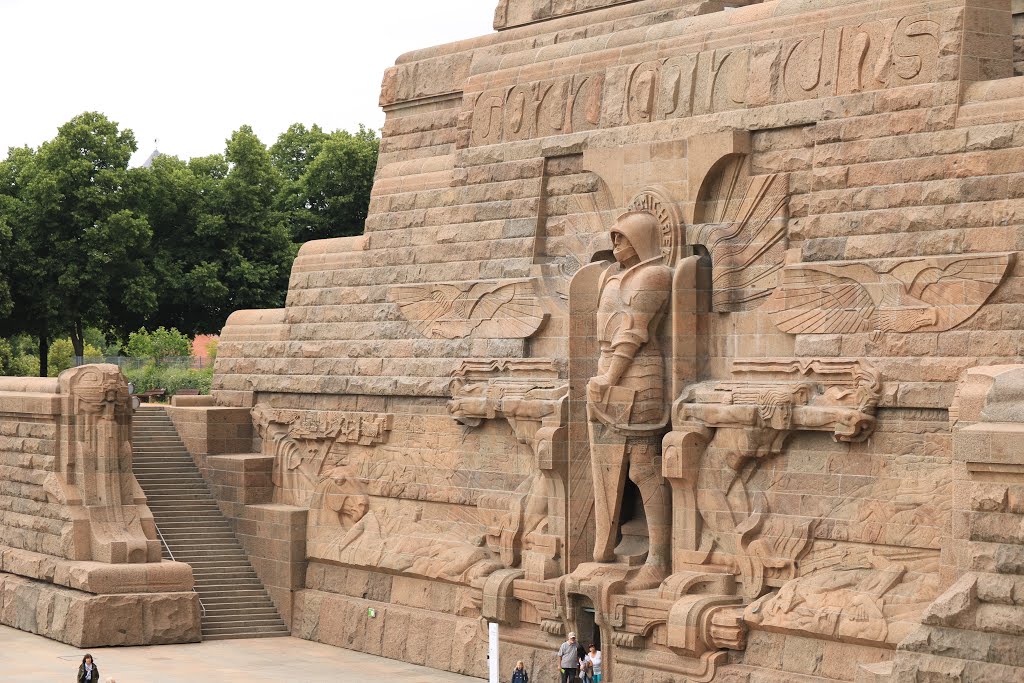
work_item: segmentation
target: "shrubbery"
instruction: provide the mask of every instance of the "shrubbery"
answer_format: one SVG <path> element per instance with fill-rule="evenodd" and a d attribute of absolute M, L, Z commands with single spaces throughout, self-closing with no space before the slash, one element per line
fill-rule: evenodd
<path fill-rule="evenodd" d="M 134 383 L 137 393 L 160 389 L 166 390 L 168 395 L 172 395 L 183 389 L 197 389 L 202 394 L 209 394 L 212 380 L 212 368 L 196 369 L 158 366 L 154 364 L 148 364 L 138 368 L 124 368 L 123 371 L 129 381 Z"/>
<path fill-rule="evenodd" d="M 75 365 L 75 357 L 73 345 L 70 338 L 56 339 L 50 346 L 48 354 L 48 366 L 47 370 L 50 377 L 56 377 L 65 370 Z M 87 342 L 84 347 L 84 354 L 85 358 L 99 357 L 103 356 L 103 351 Z M 38 375 L 38 362 L 36 362 L 36 372 Z"/>
<path fill-rule="evenodd" d="M 130 333 L 126 350 L 126 355 L 137 358 L 152 358 L 158 361 L 164 358 L 187 358 L 192 356 L 192 343 L 188 336 L 184 335 L 175 328 L 167 329 L 161 326 L 151 332 L 147 331 L 145 327 L 141 328 L 136 332 Z"/>

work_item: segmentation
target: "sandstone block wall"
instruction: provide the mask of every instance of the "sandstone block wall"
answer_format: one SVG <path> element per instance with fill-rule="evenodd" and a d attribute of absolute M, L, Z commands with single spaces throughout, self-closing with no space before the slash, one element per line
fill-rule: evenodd
<path fill-rule="evenodd" d="M 380 101 L 388 115 L 365 235 L 306 243 L 295 262 L 284 309 L 235 312 L 224 329 L 213 382 L 218 405 L 249 410 L 261 461 L 246 455 L 220 467 L 221 496 L 246 517 L 269 505 L 306 517 L 302 563 L 291 540 L 286 558 L 293 630 L 305 637 L 482 676 L 486 620 L 500 623 L 503 661 L 525 659 L 536 677 L 553 675 L 550 655 L 571 629 L 601 642 L 610 681 L 928 680 L 1016 680 L 1015 631 L 989 614 L 1015 614 L 1016 599 L 998 591 L 1015 560 L 1016 407 L 988 419 L 961 417 L 979 368 L 1017 364 L 1023 352 L 1024 77 L 1018 76 L 1021 6 L 1009 0 L 775 0 L 763 2 L 506 2 L 497 7 L 494 35 L 407 53 L 385 74 Z M 458 633 L 458 652 L 420 638 L 397 647 L 413 624 Z M 627 238 L 639 265 L 614 241 L 627 211 L 648 227 Z"/>
<path fill-rule="evenodd" d="M 116 366 L 97 365 L 70 369 L 56 379 L 0 378 L 0 469 L 4 480 L 0 487 L 0 623 L 80 646 L 156 644 L 199 641 L 199 606 L 189 565 L 162 561 L 153 518 L 131 469 L 130 408 L 126 382 Z"/>

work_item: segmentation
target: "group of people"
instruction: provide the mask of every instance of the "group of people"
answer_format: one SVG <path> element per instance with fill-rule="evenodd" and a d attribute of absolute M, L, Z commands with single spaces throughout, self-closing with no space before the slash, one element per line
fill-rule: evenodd
<path fill-rule="evenodd" d="M 560 683 L 578 683 L 578 680 L 587 683 L 601 683 L 602 677 L 602 657 L 601 652 L 595 644 L 590 644 L 586 650 L 577 641 L 575 632 L 570 632 L 567 637 L 567 641 L 560 646 L 557 655 L 557 664 L 560 675 Z M 529 675 L 522 660 L 516 664 L 509 683 L 529 683 Z"/>

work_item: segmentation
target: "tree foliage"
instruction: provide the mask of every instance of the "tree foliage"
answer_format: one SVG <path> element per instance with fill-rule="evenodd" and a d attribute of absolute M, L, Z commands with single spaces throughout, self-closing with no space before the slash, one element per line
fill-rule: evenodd
<path fill-rule="evenodd" d="M 147 331 L 144 327 L 130 334 L 125 351 L 128 356 L 138 358 L 149 358 L 157 360 L 164 358 L 187 358 L 192 356 L 192 344 L 188 336 L 184 335 L 175 328 L 167 328 L 160 326 L 151 332 Z"/>
<path fill-rule="evenodd" d="M 83 356 L 88 331 L 94 349 L 109 352 L 139 327 L 171 326 L 189 334 L 217 332 L 231 312 L 238 309 L 282 307 L 292 262 L 300 242 L 360 233 L 366 217 L 380 142 L 372 130 L 326 132 L 317 125 L 292 124 L 269 149 L 248 126 L 242 126 L 227 139 L 224 152 L 186 161 L 158 154 L 148 168 L 127 168 L 136 145 L 133 133 L 97 112 L 85 112 L 59 128 L 56 137 L 37 148 L 12 148 L 0 165 L 0 337 L 26 333 L 38 340 L 39 373 L 47 375 L 51 341 L 69 334 L 75 356 Z M 90 325 L 109 332 L 89 332 Z"/>
<path fill-rule="evenodd" d="M 302 124 L 293 124 L 271 148 L 271 154 L 285 177 L 279 197 L 279 207 L 287 215 L 293 240 L 299 243 L 317 239 L 360 234 L 366 219 L 379 150 L 379 139 L 373 131 L 362 126 L 355 134 L 342 130 L 327 134 L 315 125 L 307 131 Z"/>

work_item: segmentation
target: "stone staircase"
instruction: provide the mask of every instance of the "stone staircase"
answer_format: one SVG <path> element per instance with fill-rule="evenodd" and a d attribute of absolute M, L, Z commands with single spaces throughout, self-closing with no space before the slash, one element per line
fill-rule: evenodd
<path fill-rule="evenodd" d="M 145 494 L 164 543 L 164 557 L 191 564 L 196 582 L 195 588 L 203 605 L 202 634 L 203 640 L 287 636 L 289 632 L 212 495 L 198 468 L 179 437 L 173 424 L 162 406 L 143 406 L 134 414 L 132 431 L 133 447 L 133 470 Z"/>

